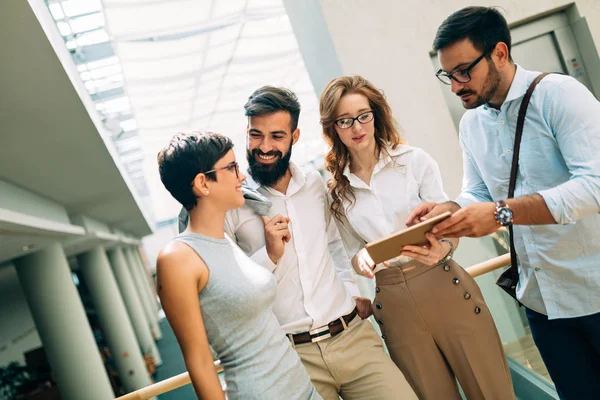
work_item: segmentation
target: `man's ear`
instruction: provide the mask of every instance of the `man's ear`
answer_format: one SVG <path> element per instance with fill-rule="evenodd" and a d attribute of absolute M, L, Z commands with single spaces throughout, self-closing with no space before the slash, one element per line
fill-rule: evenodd
<path fill-rule="evenodd" d="M 249 148 L 249 125 L 246 126 L 245 144 L 247 151 Z"/>
<path fill-rule="evenodd" d="M 292 144 L 296 144 L 299 139 L 300 135 L 300 130 L 298 127 L 292 134 L 293 141 Z"/>
<path fill-rule="evenodd" d="M 493 51 L 493 55 L 494 55 L 497 61 L 498 66 L 503 67 L 508 63 L 510 62 L 508 47 L 504 42 L 499 42 L 496 46 Z"/>

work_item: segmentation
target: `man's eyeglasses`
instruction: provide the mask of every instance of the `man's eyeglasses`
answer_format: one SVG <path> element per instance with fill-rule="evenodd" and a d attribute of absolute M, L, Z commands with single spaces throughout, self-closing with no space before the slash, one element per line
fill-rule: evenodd
<path fill-rule="evenodd" d="M 239 165 L 237 162 L 234 162 L 230 163 L 225 166 L 208 171 L 205 171 L 204 174 L 215 172 L 225 169 L 231 172 L 235 172 L 237 178 L 239 179 Z"/>
<path fill-rule="evenodd" d="M 463 69 L 460 69 L 450 73 L 446 72 L 442 69 L 437 71 L 436 76 L 441 82 L 447 85 L 451 85 L 451 80 L 461 83 L 468 83 L 471 79 L 470 71 L 485 57 L 489 55 L 493 49 L 493 48 L 483 53 L 474 61 L 470 65 Z"/>
<path fill-rule="evenodd" d="M 355 121 L 357 121 L 361 124 L 365 124 L 371 122 L 374 118 L 374 111 L 368 111 L 361 114 L 354 118 L 349 117 L 343 118 L 338 119 L 334 121 L 335 125 L 341 129 L 347 129 L 353 126 Z"/>

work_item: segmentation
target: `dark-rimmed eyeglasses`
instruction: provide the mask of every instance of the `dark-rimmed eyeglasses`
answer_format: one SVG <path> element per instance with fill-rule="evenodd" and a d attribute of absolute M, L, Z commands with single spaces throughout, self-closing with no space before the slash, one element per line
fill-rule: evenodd
<path fill-rule="evenodd" d="M 225 169 L 231 172 L 235 172 L 237 178 L 239 179 L 239 164 L 235 161 L 230 163 L 225 166 L 213 169 L 214 170 L 205 171 L 204 174 L 212 173 L 221 170 Z"/>
<path fill-rule="evenodd" d="M 361 124 L 365 124 L 371 122 L 374 118 L 374 111 L 370 110 L 363 113 L 354 118 L 348 117 L 338 119 L 334 121 L 336 126 L 341 129 L 347 129 L 353 126 L 355 121 L 357 121 Z"/>
<path fill-rule="evenodd" d="M 491 49 L 481 54 L 475 61 L 473 61 L 470 65 L 463 69 L 460 69 L 450 73 L 446 72 L 442 69 L 437 71 L 436 76 L 441 82 L 447 85 L 451 85 L 451 80 L 454 80 L 459 83 L 468 83 L 471 79 L 470 71 L 484 58 L 490 54 L 493 49 Z"/>

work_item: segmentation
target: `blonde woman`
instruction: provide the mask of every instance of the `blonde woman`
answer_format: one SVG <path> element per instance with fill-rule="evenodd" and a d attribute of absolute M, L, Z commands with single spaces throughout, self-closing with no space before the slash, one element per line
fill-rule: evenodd
<path fill-rule="evenodd" d="M 406 145 L 401 138 L 389 105 L 383 93 L 361 76 L 348 76 L 331 80 L 319 100 L 324 138 L 331 147 L 326 156 L 326 167 L 333 176 L 329 183 L 331 210 L 336 219 L 347 252 L 357 273 L 376 280 L 374 313 L 392 358 L 421 399 L 461 399 L 456 382 L 457 378 L 468 399 L 510 399 L 514 397 L 508 366 L 496 328 L 476 282 L 450 258 L 458 243 L 457 239 L 437 239 L 428 233 L 428 246 L 405 246 L 400 257 L 382 265 L 374 265 L 363 246 L 405 228 L 405 222 L 412 209 L 424 201 L 443 202 L 449 200 L 443 190 L 439 169 L 435 161 L 423 150 Z"/>

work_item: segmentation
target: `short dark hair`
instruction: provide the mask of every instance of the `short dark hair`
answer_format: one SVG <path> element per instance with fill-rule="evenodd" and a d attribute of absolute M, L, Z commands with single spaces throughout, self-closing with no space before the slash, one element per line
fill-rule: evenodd
<path fill-rule="evenodd" d="M 230 138 L 217 133 L 205 131 L 191 131 L 175 134 L 167 146 L 159 152 L 158 157 L 159 173 L 164 186 L 178 202 L 182 204 L 188 211 L 195 207 L 197 199 L 192 190 L 193 181 L 198 174 L 213 169 L 214 165 L 233 148 L 233 143 Z M 216 174 L 212 172 L 205 175 L 209 180 L 216 181 Z"/>
<path fill-rule="evenodd" d="M 301 107 L 297 97 L 292 91 L 286 88 L 279 88 L 271 86 L 263 86 L 252 93 L 244 106 L 246 117 L 261 116 L 273 113 L 279 111 L 287 111 L 290 115 L 290 127 L 292 132 L 297 129 Z"/>
<path fill-rule="evenodd" d="M 490 51 L 498 42 L 504 42 L 508 49 L 510 60 L 511 42 L 511 37 L 507 22 L 501 13 L 497 9 L 490 7 L 482 7 L 471 6 L 462 9 L 451 14 L 441 25 L 438 29 L 433 44 L 434 51 L 438 51 L 457 41 L 467 38 L 471 41 L 476 49 L 482 52 Z"/>

